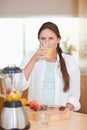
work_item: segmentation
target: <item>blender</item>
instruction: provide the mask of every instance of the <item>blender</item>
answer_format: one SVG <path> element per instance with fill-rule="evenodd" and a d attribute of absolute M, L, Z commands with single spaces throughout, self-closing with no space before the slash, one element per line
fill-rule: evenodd
<path fill-rule="evenodd" d="M 0 72 L 0 76 L 2 79 L 2 88 L 0 96 L 4 98 L 3 108 L 1 112 L 0 119 L 0 130 L 28 130 L 30 127 L 30 122 L 28 120 L 27 114 L 25 109 L 22 105 L 21 101 L 20 101 L 22 94 L 22 87 L 23 77 L 23 73 L 22 69 L 18 68 L 20 67 L 13 66 L 9 67 L 10 66 L 3 68 Z"/>

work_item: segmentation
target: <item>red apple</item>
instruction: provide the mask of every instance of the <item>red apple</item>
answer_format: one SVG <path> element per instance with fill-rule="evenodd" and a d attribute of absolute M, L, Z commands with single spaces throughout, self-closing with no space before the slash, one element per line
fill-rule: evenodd
<path fill-rule="evenodd" d="M 33 107 L 34 111 L 38 111 L 38 105 L 37 101 L 34 105 L 34 109 Z"/>
<path fill-rule="evenodd" d="M 34 109 L 34 105 L 36 104 L 36 100 L 32 100 L 30 103 L 30 105 L 29 105 L 31 109 Z"/>
<path fill-rule="evenodd" d="M 40 104 L 38 104 L 38 110 L 42 110 L 42 105 Z"/>
<path fill-rule="evenodd" d="M 42 105 L 38 103 L 36 105 L 35 103 L 34 109 L 35 111 L 39 111 L 42 110 Z"/>
<path fill-rule="evenodd" d="M 31 104 L 29 105 L 31 109 L 33 109 L 35 111 L 43 110 L 44 109 L 42 104 L 36 101 L 37 100 L 33 100 L 29 103 Z"/>
<path fill-rule="evenodd" d="M 12 91 L 15 93 L 16 93 L 16 90 Z"/>
<path fill-rule="evenodd" d="M 11 90 L 9 89 L 7 89 L 6 92 L 6 94 L 10 94 Z"/>

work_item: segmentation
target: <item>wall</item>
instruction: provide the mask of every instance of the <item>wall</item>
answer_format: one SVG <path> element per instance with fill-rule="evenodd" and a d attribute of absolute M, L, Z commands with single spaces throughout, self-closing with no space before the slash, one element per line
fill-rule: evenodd
<path fill-rule="evenodd" d="M 0 0 L 0 16 L 22 16 L 33 15 L 52 14 L 67 15 L 71 15 L 75 16 L 78 15 L 78 0 L 65 0 L 67 1 L 63 0 Z"/>

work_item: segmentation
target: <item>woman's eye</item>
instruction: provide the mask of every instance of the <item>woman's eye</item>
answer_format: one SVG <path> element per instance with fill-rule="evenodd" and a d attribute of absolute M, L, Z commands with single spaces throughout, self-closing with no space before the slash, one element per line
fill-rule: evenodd
<path fill-rule="evenodd" d="M 41 40 L 45 40 L 45 38 L 41 38 Z"/>
<path fill-rule="evenodd" d="M 55 38 L 51 37 L 48 39 L 52 40 Z"/>

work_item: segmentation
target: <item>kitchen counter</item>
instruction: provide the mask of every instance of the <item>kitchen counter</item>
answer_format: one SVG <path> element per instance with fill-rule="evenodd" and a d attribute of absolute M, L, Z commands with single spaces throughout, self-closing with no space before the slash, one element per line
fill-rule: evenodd
<path fill-rule="evenodd" d="M 51 124 L 47 124 L 49 125 L 45 127 L 40 126 L 37 122 L 38 121 L 31 121 L 30 119 L 31 126 L 30 130 L 87 130 L 87 114 L 83 114 L 75 112 L 71 112 L 70 117 L 69 119 L 64 119 L 66 120 L 58 121 L 56 124 L 55 122 Z"/>

